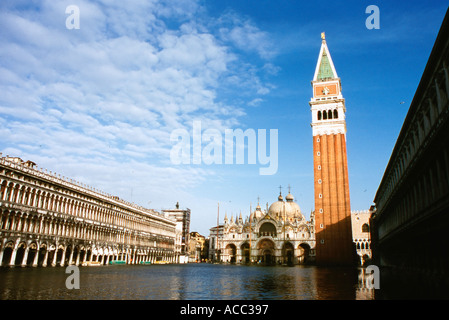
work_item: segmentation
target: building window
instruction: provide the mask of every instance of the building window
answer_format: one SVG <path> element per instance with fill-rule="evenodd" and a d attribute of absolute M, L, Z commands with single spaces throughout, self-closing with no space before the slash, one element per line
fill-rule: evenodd
<path fill-rule="evenodd" d="M 318 183 L 321 184 L 322 182 L 321 178 L 320 180 L 319 178 Z"/>
<path fill-rule="evenodd" d="M 323 209 L 321 207 L 319 210 L 320 213 L 323 213 Z"/>
<path fill-rule="evenodd" d="M 323 228 L 323 224 L 320 224 L 320 228 Z"/>
<path fill-rule="evenodd" d="M 368 223 L 367 225 L 366 223 L 362 225 L 362 232 L 370 232 L 369 228 L 370 230 Z"/>
<path fill-rule="evenodd" d="M 323 243 L 324 245 L 324 239 L 323 239 L 320 241 L 322 245 Z"/>
<path fill-rule="evenodd" d="M 318 150 L 317 155 L 318 156 L 320 156 L 320 152 Z"/>
<path fill-rule="evenodd" d="M 316 141 L 319 142 L 320 142 L 320 138 L 318 136 Z"/>
<path fill-rule="evenodd" d="M 333 113 L 334 111 L 334 119 L 338 119 L 338 110 L 336 109 L 334 109 Z"/>
<path fill-rule="evenodd" d="M 320 119 L 321 121 L 322 115 L 321 111 L 318 111 L 317 118 L 319 121 Z"/>
<path fill-rule="evenodd" d="M 322 198 L 322 194 L 320 192 L 319 197 L 320 198 Z"/>
<path fill-rule="evenodd" d="M 318 170 L 321 170 L 321 165 L 318 165 Z"/>
<path fill-rule="evenodd" d="M 331 119 L 332 119 L 332 112 L 330 109 L 328 112 L 328 118 Z"/>

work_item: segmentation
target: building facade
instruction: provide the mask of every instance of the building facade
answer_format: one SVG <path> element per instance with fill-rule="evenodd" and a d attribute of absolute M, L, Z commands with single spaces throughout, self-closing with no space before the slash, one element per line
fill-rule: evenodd
<path fill-rule="evenodd" d="M 285 264 L 293 265 L 313 261 L 315 254 L 315 235 L 313 217 L 312 213 L 311 221 L 307 221 L 301 212 L 299 205 L 294 201 L 294 197 L 289 193 L 285 198 L 280 194 L 277 200 L 264 210 L 258 204 L 255 210 L 251 212 L 249 217 L 243 219 L 242 214 L 234 218 L 225 216 L 223 225 L 210 229 L 210 258 L 214 261 L 233 263 L 259 263 L 268 265 Z"/>
<path fill-rule="evenodd" d="M 147 209 L 86 186 L 67 178 L 36 168 L 35 163 L 8 156 L 3 158 L 0 153 L 0 265 L 5 266 L 51 266 L 103 264 L 118 260 L 131 264 L 160 260 L 176 262 L 178 258 L 175 251 L 176 222 L 160 213 L 151 209 Z"/>
<path fill-rule="evenodd" d="M 342 94 L 341 82 L 334 65 L 323 32 L 321 47 L 312 84 L 313 96 L 309 103 L 312 116 L 314 177 L 315 215 L 316 247 L 316 264 L 329 264 L 349 265 L 354 263 L 354 250 L 352 245 L 351 220 L 346 141 L 345 101 Z"/>
<path fill-rule="evenodd" d="M 223 251 L 223 249 L 222 251 L 223 246 L 224 226 L 219 224 L 217 226 L 210 228 L 209 245 L 208 258 L 210 262 L 222 262 L 221 255 Z"/>
<path fill-rule="evenodd" d="M 205 261 L 208 257 L 207 246 L 207 242 L 205 237 L 197 232 L 191 232 L 190 234 L 189 245 L 189 262 L 201 262 Z"/>
<path fill-rule="evenodd" d="M 376 208 L 371 220 L 373 247 L 373 256 L 377 265 L 401 270 L 404 274 L 408 272 L 416 277 L 433 278 L 439 284 L 449 285 L 449 255 L 447 249 L 449 245 L 449 239 L 446 235 L 449 225 L 449 76 L 449 17 L 447 12 L 445 17 L 398 137 L 374 200 Z"/>
<path fill-rule="evenodd" d="M 165 209 L 161 211 L 168 217 L 172 219 L 176 222 L 175 250 L 177 258 L 177 263 L 189 263 L 189 248 L 190 226 L 190 220 L 191 212 L 189 208 L 183 209 L 179 209 L 179 203 L 176 204 L 176 209 Z"/>
<path fill-rule="evenodd" d="M 368 265 L 371 261 L 372 257 L 371 243 L 370 222 L 370 217 L 373 212 L 371 208 L 370 210 L 356 211 L 351 211 L 352 232 L 353 242 L 355 246 L 357 254 L 358 260 L 358 264 L 362 266 Z"/>

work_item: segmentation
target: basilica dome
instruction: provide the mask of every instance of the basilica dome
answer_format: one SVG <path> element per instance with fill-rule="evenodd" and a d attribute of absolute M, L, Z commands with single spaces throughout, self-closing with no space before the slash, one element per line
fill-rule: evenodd
<path fill-rule="evenodd" d="M 255 211 L 251 213 L 250 218 L 251 222 L 254 219 L 260 219 L 265 215 L 261 208 L 259 204 L 258 204 Z"/>
<path fill-rule="evenodd" d="M 293 219 L 297 218 L 302 219 L 304 218 L 301 212 L 299 205 L 294 201 L 294 196 L 289 193 L 286 197 L 284 202 L 282 195 L 280 194 L 276 202 L 272 203 L 267 212 L 274 218 L 284 219 L 284 217 L 287 219 Z"/>

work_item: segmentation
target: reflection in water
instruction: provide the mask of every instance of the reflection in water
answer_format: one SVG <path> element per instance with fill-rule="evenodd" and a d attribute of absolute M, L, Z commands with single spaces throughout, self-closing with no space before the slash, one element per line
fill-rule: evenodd
<path fill-rule="evenodd" d="M 201 264 L 189 264 L 185 265 L 150 265 L 146 266 L 130 265 L 92 267 L 80 267 L 80 289 L 69 290 L 64 286 L 68 275 L 62 267 L 0 269 L 0 300 L 20 300 L 70 299 L 75 300 L 85 299 L 116 300 L 123 299 L 144 300 L 223 300 L 282 300 L 373 299 L 375 290 L 364 288 L 364 282 L 359 280 L 357 270 L 336 268 L 320 268 L 315 266 L 275 267 Z"/>
<path fill-rule="evenodd" d="M 354 300 L 356 291 L 357 279 L 357 269 L 336 268 L 315 268 L 315 274 L 317 295 L 316 299 L 320 300 L 337 299 Z M 339 295 L 336 295 L 337 291 Z"/>

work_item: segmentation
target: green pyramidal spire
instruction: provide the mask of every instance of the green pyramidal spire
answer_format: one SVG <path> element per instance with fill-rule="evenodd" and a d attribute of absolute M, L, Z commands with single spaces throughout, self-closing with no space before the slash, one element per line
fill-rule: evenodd
<path fill-rule="evenodd" d="M 318 80 L 323 80 L 331 78 L 335 78 L 335 77 L 330 64 L 326 50 L 323 50 L 323 55 L 322 53 L 321 61 L 318 72 L 317 79 Z"/>
<path fill-rule="evenodd" d="M 321 35 L 322 43 L 320 52 L 314 76 L 314 81 L 326 81 L 332 79 L 337 79 L 338 77 L 334 66 L 332 60 L 331 56 L 326 43 L 324 31 Z"/>

